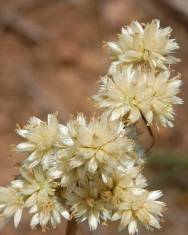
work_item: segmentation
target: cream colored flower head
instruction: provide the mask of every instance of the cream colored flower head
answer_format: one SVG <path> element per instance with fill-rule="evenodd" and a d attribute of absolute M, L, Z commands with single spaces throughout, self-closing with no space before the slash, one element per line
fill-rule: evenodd
<path fill-rule="evenodd" d="M 53 196 L 55 193 L 56 188 L 60 185 L 52 179 L 42 168 L 40 165 L 39 165 L 32 169 L 19 168 L 20 174 L 20 176 L 18 180 L 20 181 L 20 184 L 23 184 L 22 194 L 28 196 L 28 204 L 30 200 L 31 199 L 33 203 L 37 200 L 38 196 Z"/>
<path fill-rule="evenodd" d="M 116 220 L 120 219 L 120 225 L 119 229 L 121 230 L 128 226 L 128 231 L 130 235 L 132 235 L 136 233 L 138 233 L 138 223 L 141 224 L 148 229 L 156 228 L 159 229 L 160 227 L 160 219 L 163 215 L 162 214 L 164 210 L 165 206 L 165 204 L 164 203 L 157 200 L 159 198 L 163 195 L 160 191 L 154 191 L 150 192 L 144 189 L 130 189 L 129 191 L 124 194 L 124 199 L 119 205 L 116 213 L 113 215 L 112 220 Z"/>
<path fill-rule="evenodd" d="M 71 168 L 79 168 L 84 166 L 87 172 L 93 174 L 97 171 L 101 172 L 102 177 L 104 181 L 109 177 L 114 169 L 121 170 L 125 167 L 128 162 L 132 160 L 131 153 L 134 147 L 134 144 L 132 140 L 128 138 L 125 132 L 124 127 L 122 122 L 117 120 L 113 121 L 110 121 L 108 116 L 105 113 L 101 116 L 92 118 L 90 121 L 87 121 L 85 117 L 83 122 L 79 125 L 74 125 L 73 145 L 68 147 L 73 150 L 70 159 L 70 164 Z"/>
<path fill-rule="evenodd" d="M 90 230 L 94 230 L 98 227 L 99 223 L 105 223 L 110 217 L 111 219 L 111 210 L 109 210 L 110 205 L 111 207 L 110 201 L 106 200 L 106 196 L 104 199 L 104 194 L 101 194 L 101 180 L 99 180 L 100 184 L 98 186 L 97 181 L 93 180 L 88 180 L 85 176 L 85 179 L 78 185 L 80 186 L 75 187 L 73 192 L 71 194 L 67 194 L 67 202 L 71 207 L 72 215 L 75 220 L 79 223 L 83 222 L 87 220 L 90 228 Z M 103 189 L 104 191 L 104 186 Z"/>
<path fill-rule="evenodd" d="M 174 105 L 178 104 L 182 104 L 182 99 L 176 96 L 180 90 L 180 86 L 182 85 L 182 81 L 179 79 L 179 75 L 170 79 L 170 71 L 165 71 L 158 73 L 152 72 L 142 73 L 142 72 L 133 70 L 131 67 L 116 71 L 114 74 L 107 76 L 103 77 L 101 81 L 101 86 L 97 95 L 93 96 L 93 98 L 96 103 L 97 107 L 102 108 L 107 111 L 110 116 L 110 120 L 115 120 L 119 118 L 126 118 L 129 124 L 133 124 L 138 121 L 141 116 L 144 115 L 147 121 L 147 125 L 151 125 L 154 120 L 157 125 L 160 124 L 166 127 L 172 127 L 174 118 Z"/>
<path fill-rule="evenodd" d="M 107 43 L 107 47 L 108 47 L 111 53 L 112 59 L 113 61 L 111 69 L 116 67 L 120 65 L 120 67 L 125 66 L 131 64 L 134 66 L 140 66 L 144 69 L 148 70 L 153 69 L 158 69 L 160 70 L 167 69 L 167 65 L 174 64 L 178 61 L 180 61 L 173 56 L 174 51 L 179 48 L 179 47 L 175 40 L 170 38 L 172 30 L 170 27 L 164 28 L 160 28 L 160 21 L 156 19 L 149 23 L 145 24 L 141 24 L 137 21 L 133 21 L 129 26 L 123 27 L 119 38 L 118 42 L 111 42 Z"/>
<path fill-rule="evenodd" d="M 56 228 L 57 225 L 61 223 L 61 216 L 62 216 L 67 219 L 71 219 L 70 218 L 68 211 L 66 211 L 62 204 L 62 201 L 58 198 L 55 196 L 51 197 L 43 196 L 45 197 L 40 197 L 34 205 L 30 208 L 29 213 L 34 213 L 31 220 L 30 225 L 32 229 L 35 229 L 37 225 L 40 225 L 42 227 L 42 231 L 44 231 L 45 232 L 48 228 L 48 224 L 51 223 L 52 227 L 55 228 Z"/>
<path fill-rule="evenodd" d="M 35 228 L 38 224 L 42 226 L 43 231 L 45 231 L 49 222 L 52 224 L 54 229 L 57 225 L 57 224 L 61 223 L 61 216 L 69 220 L 69 215 L 68 211 L 64 208 L 64 204 L 61 199 L 56 196 L 56 192 L 59 185 L 57 182 L 53 181 L 53 179 L 47 175 L 47 173 L 43 171 L 42 167 L 38 166 L 31 170 L 20 169 L 21 177 L 20 182 L 23 182 L 24 187 L 21 192 L 25 197 L 25 207 L 29 209 L 29 213 L 33 214 L 30 224 L 31 228 Z"/>
<path fill-rule="evenodd" d="M 60 180 L 60 183 L 61 187 L 66 187 L 68 191 L 72 191 L 77 184 L 77 183 L 79 180 L 80 179 L 84 179 L 85 176 L 86 178 L 86 170 L 83 165 L 77 168 L 72 168 L 70 165 L 70 160 L 75 153 L 75 151 L 72 152 L 72 155 L 70 155 L 70 151 L 65 157 L 64 153 L 64 150 L 59 150 L 54 156 L 54 158 L 50 167 L 48 171 L 49 176 L 51 177 L 55 180 Z"/>
<path fill-rule="evenodd" d="M 60 126 L 57 120 L 56 114 L 49 114 L 47 123 L 42 121 L 39 119 L 35 117 L 33 117 L 28 121 L 27 125 L 22 128 L 24 129 L 18 128 L 16 131 L 18 135 L 19 135 L 27 141 L 22 143 L 21 143 L 16 146 L 16 151 L 21 152 L 25 152 L 30 154 L 27 158 L 24 163 L 25 167 L 30 168 L 34 167 L 40 163 L 40 161 L 42 165 L 45 169 L 48 168 L 50 159 L 54 152 L 54 150 L 57 146 L 60 135 L 60 130 L 59 132 Z"/>
<path fill-rule="evenodd" d="M 129 166 L 123 174 L 119 174 L 118 172 L 114 172 L 113 175 L 112 179 L 111 177 L 111 182 L 109 181 L 106 185 L 109 189 L 105 191 L 107 191 L 111 192 L 111 204 L 113 205 L 114 209 L 117 209 L 119 204 L 123 199 L 124 201 L 125 193 L 127 192 L 131 189 L 144 188 L 147 186 L 146 180 L 144 176 L 142 175 L 141 170 L 143 168 L 136 166 Z"/>
<path fill-rule="evenodd" d="M 24 198 L 20 191 L 20 187 L 21 189 L 23 185 L 21 183 L 21 185 L 16 181 L 12 181 L 11 185 L 6 187 L 0 187 L 0 216 L 2 219 L 2 227 L 8 222 L 11 217 L 14 217 L 14 226 L 17 227 L 18 227 L 19 224 L 22 216 L 22 212 L 24 207 Z"/>

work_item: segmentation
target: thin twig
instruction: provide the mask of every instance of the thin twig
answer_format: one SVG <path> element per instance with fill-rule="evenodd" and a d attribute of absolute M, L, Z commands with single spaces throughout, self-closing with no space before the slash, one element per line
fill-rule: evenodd
<path fill-rule="evenodd" d="M 78 226 L 76 222 L 73 220 L 69 221 L 68 221 L 66 230 L 65 235 L 76 235 L 77 230 Z"/>
<path fill-rule="evenodd" d="M 155 137 L 151 128 L 147 123 L 147 121 L 143 113 L 140 111 L 141 115 L 142 118 L 147 128 L 149 134 L 150 134 L 152 142 L 151 143 L 145 151 L 146 153 L 150 151 L 150 149 L 154 146 L 155 142 Z"/>
<path fill-rule="evenodd" d="M 36 44 L 43 40 L 47 38 L 47 34 L 48 33 L 44 32 L 43 28 L 38 25 L 35 24 L 30 21 L 25 19 L 24 17 L 17 13 L 13 11 L 9 11 L 7 10 L 5 11 L 1 10 L 0 15 L 0 26 L 6 29 L 9 29 L 13 31 L 21 36 L 31 43 Z"/>
<path fill-rule="evenodd" d="M 27 0 L 20 2 L 21 3 L 11 5 L 0 10 L 0 26 L 5 29 L 8 29 L 12 31 L 20 36 L 25 39 L 27 39 L 27 42 L 34 44 L 38 44 L 39 43 L 47 38 L 48 38 L 47 32 L 40 26 L 25 18 L 25 17 L 21 14 L 27 10 L 31 9 L 33 7 L 39 7 L 43 4 L 45 3 L 46 5 L 47 0 L 39 0 L 41 1 L 33 0 Z"/>
<path fill-rule="evenodd" d="M 150 126 L 148 126 L 147 121 L 144 115 L 140 109 L 140 113 L 145 125 L 146 125 L 148 132 L 151 137 L 152 141 L 150 145 L 145 149 L 145 151 L 147 154 L 154 145 L 155 143 L 155 137 L 152 130 Z M 123 120 L 124 125 L 127 126 L 128 115 L 125 115 L 122 120 Z M 134 124 L 137 125 L 137 123 Z M 140 132 L 139 134 L 141 134 Z"/>

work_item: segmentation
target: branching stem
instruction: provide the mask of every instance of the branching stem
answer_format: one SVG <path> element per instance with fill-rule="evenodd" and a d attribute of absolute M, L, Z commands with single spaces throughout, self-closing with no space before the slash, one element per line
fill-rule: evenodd
<path fill-rule="evenodd" d="M 151 138 L 151 143 L 145 150 L 145 151 L 147 154 L 154 145 L 155 143 L 155 137 L 153 132 L 150 126 L 148 126 L 147 121 L 144 115 L 141 110 L 139 110 L 142 118 L 144 122 L 145 126 L 146 124 L 147 130 Z M 125 116 L 124 115 L 123 120 L 125 126 L 127 125 L 127 121 L 125 120 L 127 120 L 127 116 Z"/>
<path fill-rule="evenodd" d="M 150 151 L 150 149 L 154 146 L 155 142 L 155 137 L 153 132 L 150 126 L 148 126 L 147 121 L 143 113 L 140 111 L 141 115 L 142 118 L 147 128 L 149 135 L 150 133 L 151 139 L 152 140 L 150 145 L 149 145 L 145 151 L 146 153 Z"/>

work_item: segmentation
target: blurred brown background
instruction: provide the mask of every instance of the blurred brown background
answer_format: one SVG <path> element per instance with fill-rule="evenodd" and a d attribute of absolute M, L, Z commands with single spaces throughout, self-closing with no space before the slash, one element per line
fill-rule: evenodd
<path fill-rule="evenodd" d="M 149 21 L 153 18 L 160 18 L 162 26 L 170 26 L 174 29 L 173 35 L 181 46 L 178 55 L 183 61 L 173 68 L 182 73 L 184 84 L 181 94 L 186 103 L 177 109 L 176 127 L 172 129 L 162 129 L 156 133 L 156 146 L 152 155 L 148 158 L 145 173 L 149 180 L 151 189 L 163 189 L 165 195 L 163 199 L 168 205 L 168 209 L 165 215 L 165 219 L 161 230 L 153 233 L 155 235 L 159 234 L 168 235 L 174 234 L 179 235 L 188 235 L 188 229 L 188 124 L 188 111 L 187 94 L 188 82 L 187 78 L 188 68 L 187 60 L 188 54 L 188 0 L 78 0 L 0 0 L 0 113 L 0 162 L 0 184 L 5 186 L 17 171 L 12 166 L 21 158 L 17 156 L 10 157 L 9 150 L 11 144 L 19 141 L 14 132 L 16 123 L 24 124 L 30 116 L 35 115 L 45 120 L 47 113 L 58 111 L 60 121 L 67 121 L 71 114 L 78 112 L 84 112 L 90 116 L 95 110 L 87 98 L 97 92 L 99 76 L 105 74 L 109 64 L 107 53 L 103 48 L 103 41 L 114 40 L 122 25 L 129 24 L 131 20 Z M 0 235 L 34 235 L 41 234 L 41 230 L 31 231 L 28 224 L 28 219 L 25 215 L 19 227 L 16 231 L 12 223 L 7 225 L 0 233 Z M 100 228 L 94 233 L 89 232 L 87 226 L 80 226 L 78 234 L 92 234 L 105 235 L 118 234 L 116 224 L 111 226 Z M 57 230 L 48 232 L 45 234 L 64 234 L 65 222 Z M 151 234 L 141 229 L 139 234 Z M 119 234 L 127 234 L 126 230 Z"/>

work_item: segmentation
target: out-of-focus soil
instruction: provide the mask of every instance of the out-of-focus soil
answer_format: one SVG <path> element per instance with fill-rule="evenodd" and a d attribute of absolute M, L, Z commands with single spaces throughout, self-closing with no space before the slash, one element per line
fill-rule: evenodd
<path fill-rule="evenodd" d="M 41 0 L 41 3 L 20 12 L 24 22 L 32 22 L 34 28 L 39 26 L 43 36 L 38 44 L 32 44 L 15 32 L 9 29 L 4 29 L 0 22 L 0 122 L 0 139 L 1 147 L 0 184 L 5 186 L 17 171 L 12 165 L 22 158 L 16 155 L 10 156 L 10 145 L 19 141 L 14 132 L 16 123 L 24 124 L 32 114 L 45 120 L 47 113 L 58 111 L 60 121 L 67 121 L 70 116 L 80 112 L 84 112 L 89 115 L 96 111 L 88 97 L 96 93 L 98 86 L 97 82 L 100 76 L 105 74 L 109 66 L 108 56 L 103 47 L 103 41 L 114 40 L 122 25 L 128 24 L 132 20 L 148 21 L 154 18 L 160 18 L 163 26 L 169 25 L 174 29 L 173 35 L 181 46 L 178 56 L 182 59 L 181 63 L 173 68 L 182 73 L 183 84 L 181 95 L 185 100 L 185 104 L 178 108 L 174 129 L 160 129 L 160 133 L 156 131 L 156 147 L 161 148 L 168 148 L 174 151 L 188 152 L 188 126 L 187 121 L 188 105 L 186 101 L 188 97 L 187 89 L 188 85 L 187 75 L 188 71 L 187 63 L 188 49 L 187 39 L 188 35 L 188 28 L 177 21 L 175 17 L 167 13 L 165 9 L 158 7 L 149 0 L 138 1 L 134 0 L 76 0 Z M 167 186 L 164 193 L 168 207 L 162 229 L 153 233 L 167 235 L 188 235 L 188 197 L 183 201 L 178 188 Z M 23 222 L 16 231 L 12 223 L 8 225 L 1 231 L 0 235 L 22 235 L 41 234 L 41 230 L 31 231 L 28 224 L 28 218 L 24 216 Z M 117 234 L 117 225 L 101 228 L 94 233 L 89 233 L 87 226 L 81 226 L 78 234 Z M 4 9 L 9 10 L 25 0 L 0 0 L 0 12 Z M 64 234 L 65 224 L 64 222 L 53 234 Z M 141 231 L 140 234 L 150 234 L 150 232 Z M 46 234 L 52 234 L 49 230 Z M 119 234 L 127 234 L 125 231 Z M 188 8 L 186 4 L 184 8 Z"/>

